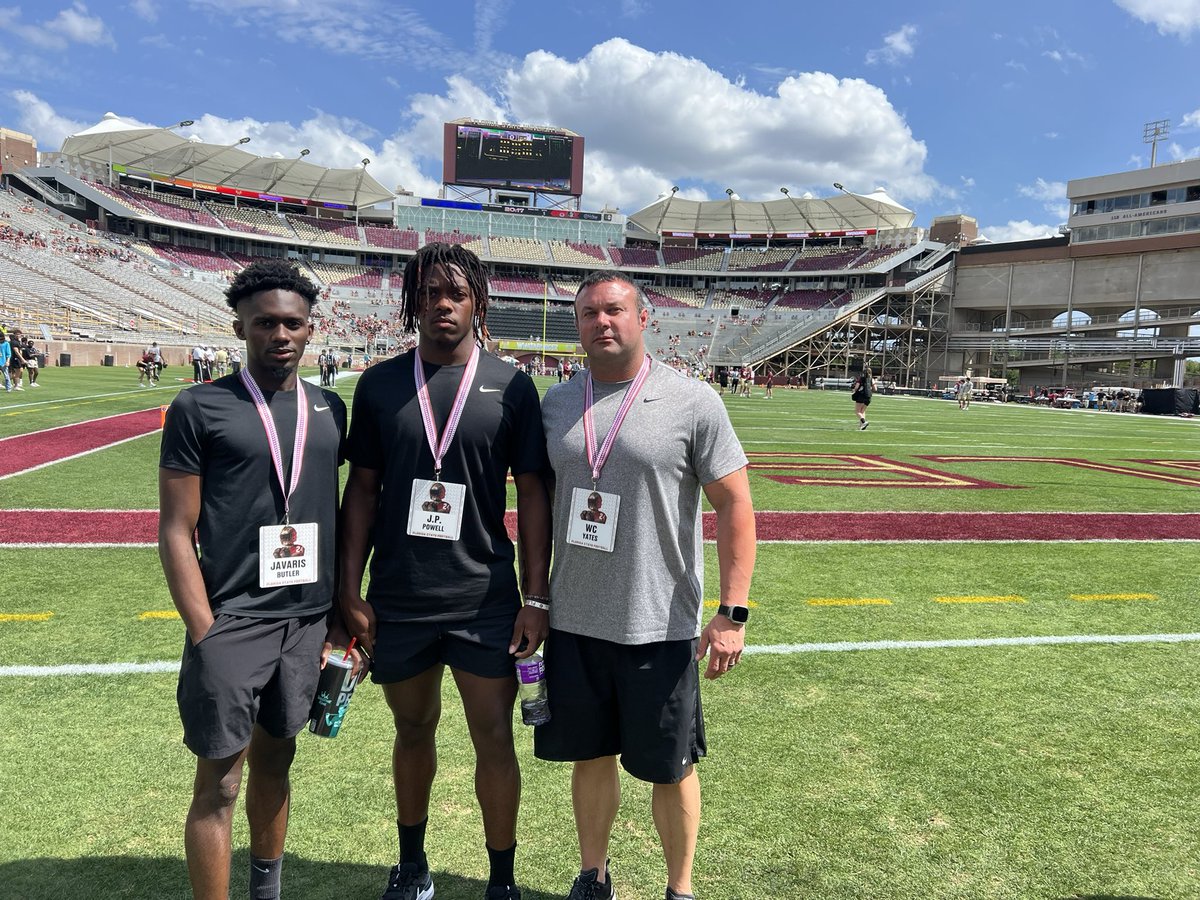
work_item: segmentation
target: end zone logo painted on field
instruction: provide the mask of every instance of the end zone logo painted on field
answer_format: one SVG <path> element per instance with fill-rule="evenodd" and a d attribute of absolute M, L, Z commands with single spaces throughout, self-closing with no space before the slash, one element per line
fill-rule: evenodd
<path fill-rule="evenodd" d="M 749 471 L 782 484 L 863 487 L 991 489 L 1010 489 L 1018 486 L 996 483 L 871 454 L 846 454 L 787 452 L 748 452 Z"/>

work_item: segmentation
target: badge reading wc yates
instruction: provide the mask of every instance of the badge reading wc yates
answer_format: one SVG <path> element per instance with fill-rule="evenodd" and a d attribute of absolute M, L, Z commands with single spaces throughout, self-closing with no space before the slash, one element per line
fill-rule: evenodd
<path fill-rule="evenodd" d="M 408 535 L 445 540 L 458 540 L 461 532 L 462 516 L 466 493 L 466 485 L 449 482 L 414 479 L 408 519 Z"/>
<path fill-rule="evenodd" d="M 620 495 L 575 487 L 572 492 L 571 515 L 567 538 L 569 544 L 607 552 L 613 552 L 620 501 Z"/>
<path fill-rule="evenodd" d="M 318 523 L 298 523 L 259 527 L 259 587 L 268 588 L 317 582 L 318 576 Z"/>

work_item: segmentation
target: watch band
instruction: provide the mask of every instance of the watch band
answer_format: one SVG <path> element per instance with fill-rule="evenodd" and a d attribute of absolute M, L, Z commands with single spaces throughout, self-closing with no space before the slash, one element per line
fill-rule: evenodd
<path fill-rule="evenodd" d="M 720 604 L 717 610 L 718 614 L 723 616 L 738 624 L 744 624 L 748 622 L 749 614 L 749 610 L 747 606 L 739 605 Z"/>

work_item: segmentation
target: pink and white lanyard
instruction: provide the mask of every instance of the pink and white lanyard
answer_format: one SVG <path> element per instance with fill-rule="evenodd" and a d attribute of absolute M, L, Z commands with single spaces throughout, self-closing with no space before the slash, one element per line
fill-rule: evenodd
<path fill-rule="evenodd" d="M 256 409 L 265 429 L 275 471 L 283 496 L 285 510 L 283 524 L 289 524 L 289 508 L 290 498 L 299 483 L 307 434 L 308 418 L 308 408 L 302 381 L 298 379 L 296 384 L 297 414 L 293 447 L 290 485 L 285 482 L 280 441 L 270 409 L 260 388 L 244 367 L 239 372 L 239 377 L 255 404 Z"/>
<path fill-rule="evenodd" d="M 428 444 L 434 460 L 434 479 L 439 482 L 443 459 L 456 433 L 477 369 L 480 352 L 478 346 L 474 346 L 463 373 L 444 432 L 439 440 L 428 389 L 419 352 L 414 349 L 414 377 L 416 385 L 418 401 Z"/>
<path fill-rule="evenodd" d="M 597 452 L 596 435 L 592 409 L 593 405 L 593 381 L 589 370 L 585 383 L 584 413 L 583 418 L 584 432 L 588 461 L 592 474 L 593 491 L 600 478 L 601 473 L 624 420 L 648 377 L 652 366 L 652 359 L 648 354 L 629 387 L 603 443 Z"/>

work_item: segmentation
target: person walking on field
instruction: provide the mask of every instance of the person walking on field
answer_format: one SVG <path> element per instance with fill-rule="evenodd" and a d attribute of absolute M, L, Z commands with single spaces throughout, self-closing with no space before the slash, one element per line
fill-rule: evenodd
<path fill-rule="evenodd" d="M 958 403 L 960 410 L 966 410 L 970 407 L 971 394 L 973 390 L 973 382 L 969 375 L 958 384 Z"/>
<path fill-rule="evenodd" d="M 874 384 L 871 367 L 866 367 L 860 375 L 855 379 L 852 389 L 852 399 L 855 404 L 855 413 L 859 421 L 859 430 L 865 430 L 870 426 L 865 413 L 871 402 L 874 389 Z"/>

